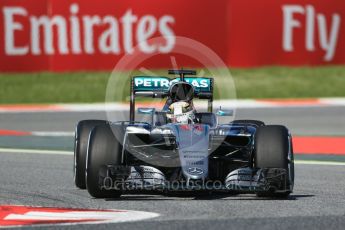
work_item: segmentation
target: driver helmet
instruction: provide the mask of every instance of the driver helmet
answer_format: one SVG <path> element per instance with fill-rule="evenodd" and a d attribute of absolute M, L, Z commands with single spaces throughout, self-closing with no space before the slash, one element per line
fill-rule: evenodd
<path fill-rule="evenodd" d="M 179 101 L 181 102 L 176 102 L 172 103 L 169 107 L 169 110 L 167 114 L 167 118 L 171 121 L 169 122 L 176 123 L 187 124 L 192 123 L 195 118 L 194 113 L 195 115 L 195 111 L 192 104 L 184 101 Z"/>

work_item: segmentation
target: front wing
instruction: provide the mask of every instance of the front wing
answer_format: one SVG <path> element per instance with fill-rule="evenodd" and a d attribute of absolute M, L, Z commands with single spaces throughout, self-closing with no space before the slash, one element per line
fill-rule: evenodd
<path fill-rule="evenodd" d="M 151 166 L 120 166 L 108 165 L 101 168 L 99 175 L 99 184 L 100 188 L 108 190 L 125 190 L 123 191 L 138 190 L 177 191 L 201 191 L 205 190 L 214 191 L 236 191 L 245 193 L 268 192 L 287 192 L 291 191 L 286 170 L 278 168 L 272 168 L 258 169 L 246 167 L 237 169 L 229 173 L 224 181 L 218 180 L 178 180 L 172 181 L 167 179 L 164 173 L 158 169 Z"/>

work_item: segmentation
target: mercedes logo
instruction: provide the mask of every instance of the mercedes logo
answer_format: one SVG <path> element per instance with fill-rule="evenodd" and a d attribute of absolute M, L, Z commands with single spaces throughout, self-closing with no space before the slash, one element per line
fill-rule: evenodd
<path fill-rule="evenodd" d="M 200 168 L 194 167 L 190 167 L 192 168 L 188 168 L 188 173 L 195 175 L 199 175 L 203 174 L 203 170 Z"/>

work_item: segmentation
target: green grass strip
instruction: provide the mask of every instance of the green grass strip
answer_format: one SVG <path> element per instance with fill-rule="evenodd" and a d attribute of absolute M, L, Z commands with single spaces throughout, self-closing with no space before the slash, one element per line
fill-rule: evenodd
<path fill-rule="evenodd" d="M 236 88 L 237 98 L 244 99 L 277 98 L 303 98 L 326 97 L 345 97 L 345 66 L 330 66 L 326 67 L 301 67 L 297 68 L 285 67 L 273 67 L 242 69 L 231 69 L 232 74 Z M 110 72 L 89 72 L 67 73 L 27 73 L 23 74 L 3 73 L 0 74 L 0 104 L 21 104 L 44 103 L 81 103 L 104 102 L 107 83 L 110 76 Z M 128 79 L 123 79 L 118 86 L 120 90 L 124 89 L 124 94 L 129 94 L 129 84 Z M 228 85 L 223 83 L 227 79 L 221 79 L 225 76 L 219 76 L 217 88 L 225 92 L 228 90 Z M 167 75 L 166 70 L 152 71 L 158 75 Z"/>

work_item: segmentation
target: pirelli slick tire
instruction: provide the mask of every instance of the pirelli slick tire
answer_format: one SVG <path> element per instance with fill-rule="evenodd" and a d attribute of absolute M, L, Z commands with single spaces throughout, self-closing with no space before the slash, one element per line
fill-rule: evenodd
<path fill-rule="evenodd" d="M 258 127 L 265 126 L 265 123 L 263 121 L 255 120 L 235 120 L 230 123 L 231 124 L 250 124 L 254 125 Z"/>
<path fill-rule="evenodd" d="M 77 124 L 75 134 L 74 158 L 74 181 L 76 186 L 81 189 L 86 189 L 85 176 L 86 163 L 87 147 L 89 139 L 89 135 L 91 131 L 96 125 L 105 124 L 106 124 L 106 121 L 102 120 L 82 120 Z"/>
<path fill-rule="evenodd" d="M 100 181 L 99 173 L 102 166 L 109 165 L 121 165 L 121 160 L 122 148 L 121 141 L 117 140 L 123 131 L 123 127 L 120 125 L 112 125 L 104 124 L 96 126 L 92 131 L 90 135 L 87 153 L 86 172 L 86 186 L 88 191 L 90 195 L 96 198 L 116 198 L 120 196 L 121 192 L 120 190 L 110 189 L 105 186 L 104 182 Z"/>
<path fill-rule="evenodd" d="M 279 192 L 273 191 L 256 193 L 259 197 L 279 197 L 283 198 L 288 196 L 292 192 L 293 188 L 294 180 L 294 165 L 293 158 L 292 139 L 287 128 L 285 126 L 277 125 L 268 125 L 266 126 L 262 126 L 258 128 L 255 134 L 254 143 L 254 167 L 259 168 L 282 168 L 286 170 L 287 174 L 287 185 L 288 189 L 284 192 Z"/>

